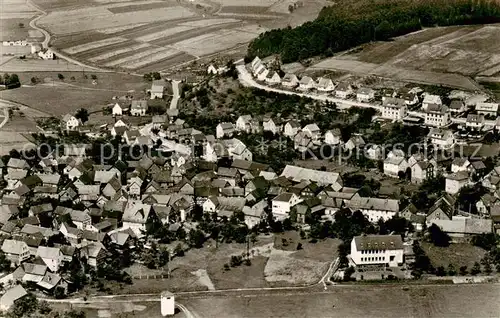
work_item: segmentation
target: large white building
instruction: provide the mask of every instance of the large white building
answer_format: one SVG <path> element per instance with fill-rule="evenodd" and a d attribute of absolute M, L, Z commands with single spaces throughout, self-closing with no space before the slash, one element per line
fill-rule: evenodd
<path fill-rule="evenodd" d="M 404 247 L 402 239 L 400 235 L 365 235 L 363 236 L 355 236 L 351 242 L 351 259 L 357 266 L 362 265 L 385 265 L 390 267 L 394 267 L 403 264 Z"/>
<path fill-rule="evenodd" d="M 427 108 L 425 115 L 425 125 L 429 126 L 438 127 L 442 127 L 448 125 L 450 122 L 450 115 L 446 106 L 442 105 L 434 104 L 430 104 Z"/>
<path fill-rule="evenodd" d="M 396 98 L 388 97 L 390 98 L 384 98 L 383 100 L 382 111 L 382 118 L 394 120 L 402 120 L 402 118 L 406 116 L 407 111 L 407 107 L 404 100 Z"/>

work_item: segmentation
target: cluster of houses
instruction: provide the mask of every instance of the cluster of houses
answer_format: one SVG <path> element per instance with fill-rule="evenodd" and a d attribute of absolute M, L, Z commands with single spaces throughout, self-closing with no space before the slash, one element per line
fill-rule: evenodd
<path fill-rule="evenodd" d="M 465 99 L 462 95 L 462 99 L 458 98 L 452 99 L 449 105 L 444 105 L 440 96 L 427 93 L 418 87 L 410 88 L 405 87 L 380 93 L 369 87 L 362 87 L 355 89 L 347 82 L 334 83 L 331 79 L 321 77 L 315 80 L 308 76 L 304 76 L 299 80 L 295 74 L 288 73 L 281 78 L 278 72 L 268 70 L 260 58 L 256 57 L 250 64 L 250 68 L 256 79 L 270 85 L 280 85 L 285 88 L 301 91 L 315 90 L 320 93 L 328 93 L 339 99 L 355 98 L 358 102 L 370 105 L 380 111 L 380 118 L 393 121 L 399 121 L 409 125 L 421 125 L 433 128 L 429 136 L 433 144 L 442 148 L 450 149 L 457 142 L 468 137 L 481 138 L 480 133 L 493 129 L 500 130 L 500 117 L 498 117 L 499 103 L 487 102 L 488 98 L 479 99 L 473 98 Z M 448 127 L 454 123 L 458 124 L 458 128 L 461 132 L 458 136 Z M 374 101 L 377 94 L 381 95 L 381 103 Z"/>

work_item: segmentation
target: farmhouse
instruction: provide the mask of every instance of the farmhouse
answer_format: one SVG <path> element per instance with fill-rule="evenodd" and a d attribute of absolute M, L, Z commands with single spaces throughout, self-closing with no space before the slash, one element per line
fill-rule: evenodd
<path fill-rule="evenodd" d="M 164 94 L 165 86 L 165 81 L 163 80 L 154 80 L 152 83 L 151 89 L 150 94 L 151 92 L 151 99 L 162 99 Z"/>
<path fill-rule="evenodd" d="M 382 118 L 384 118 L 394 120 L 402 120 L 406 115 L 407 111 L 407 107 L 405 103 L 402 99 L 388 97 L 384 97 L 383 99 L 382 112 Z"/>
<path fill-rule="evenodd" d="M 498 109 L 500 104 L 494 103 L 481 102 L 476 104 L 475 110 L 476 110 L 478 114 L 481 114 L 486 116 L 497 117 Z"/>
<path fill-rule="evenodd" d="M 377 222 L 381 218 L 385 221 L 391 218 L 396 215 L 399 211 L 399 204 L 398 200 L 366 197 L 354 196 L 350 201 L 346 202 L 346 206 L 352 210 L 359 210 L 367 217 L 370 222 Z"/>
<path fill-rule="evenodd" d="M 282 172 L 281 176 L 291 180 L 295 182 L 310 181 L 314 182 L 320 185 L 331 185 L 334 190 L 339 190 L 342 186 L 342 182 L 341 178 L 339 174 L 334 172 L 320 171 L 291 165 L 287 165 Z"/>
<path fill-rule="evenodd" d="M 131 106 L 130 112 L 132 116 L 145 116 L 148 109 L 148 105 L 146 100 L 133 100 Z"/>
<path fill-rule="evenodd" d="M 314 140 L 318 140 L 321 136 L 321 131 L 317 124 L 308 124 L 301 130 L 305 133 L 314 141 Z"/>
<path fill-rule="evenodd" d="M 419 184 L 424 182 L 425 180 L 430 179 L 436 176 L 437 172 L 437 164 L 435 160 L 427 160 L 423 161 L 419 161 L 411 166 L 411 182 Z"/>
<path fill-rule="evenodd" d="M 285 87 L 292 88 L 296 87 L 299 83 L 299 81 L 296 75 L 291 73 L 286 73 L 281 82 L 281 86 L 282 85 Z"/>
<path fill-rule="evenodd" d="M 55 55 L 53 51 L 47 48 L 48 49 L 42 49 L 42 50 L 38 52 L 38 56 L 44 60 L 53 60 L 55 57 Z"/>
<path fill-rule="evenodd" d="M 356 94 L 356 99 L 360 102 L 368 102 L 372 101 L 375 97 L 375 91 L 371 88 L 361 87 L 363 88 L 359 88 Z"/>
<path fill-rule="evenodd" d="M 265 116 L 263 119 L 263 131 L 268 131 L 274 134 L 276 134 L 280 131 L 280 127 L 276 121 L 274 120 L 269 116 Z"/>
<path fill-rule="evenodd" d="M 351 242 L 351 253 L 350 255 L 353 262 L 357 265 L 381 265 L 393 267 L 403 264 L 404 247 L 402 239 L 400 235 L 365 235 L 354 237 Z"/>

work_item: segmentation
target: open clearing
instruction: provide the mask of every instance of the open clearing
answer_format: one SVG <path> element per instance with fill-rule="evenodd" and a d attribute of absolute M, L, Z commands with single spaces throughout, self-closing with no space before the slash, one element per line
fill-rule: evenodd
<path fill-rule="evenodd" d="M 112 38 L 110 38 L 98 41 L 88 43 L 64 49 L 64 51 L 70 54 L 74 54 L 82 52 L 101 47 L 119 43 L 123 42 L 127 40 L 126 38 L 116 37 Z"/>
<path fill-rule="evenodd" d="M 422 243 L 422 247 L 431 261 L 434 267 L 443 266 L 447 270 L 449 264 L 453 264 L 458 273 L 458 271 L 461 266 L 467 266 L 470 271 L 475 262 L 479 262 L 485 254 L 486 252 L 482 249 L 466 243 L 452 244 L 448 247 L 437 247 L 430 243 Z"/>

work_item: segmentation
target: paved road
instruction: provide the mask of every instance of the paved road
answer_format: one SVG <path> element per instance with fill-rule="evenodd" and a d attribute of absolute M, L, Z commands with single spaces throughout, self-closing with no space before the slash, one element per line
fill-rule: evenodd
<path fill-rule="evenodd" d="M 3 113 L 3 119 L 0 123 L 0 128 L 1 128 L 8 122 L 9 118 L 9 113 L 8 111 L 10 107 L 15 106 L 20 106 L 22 105 L 18 105 L 9 101 L 3 100 L 0 99 L 0 109 L 2 109 Z"/>
<path fill-rule="evenodd" d="M 328 101 L 336 104 L 338 108 L 342 109 L 343 108 L 357 107 L 368 108 L 373 108 L 377 110 L 381 111 L 381 106 L 379 105 L 348 100 L 341 99 L 328 96 L 309 93 L 301 93 L 293 91 L 288 91 L 280 89 L 259 84 L 253 78 L 244 65 L 237 65 L 236 68 L 239 74 L 239 80 L 242 85 L 249 87 L 253 87 L 271 92 L 273 92 L 290 95 L 295 95 L 309 98 L 325 102 Z"/>
<path fill-rule="evenodd" d="M 180 81 L 174 80 L 172 80 L 172 84 L 173 96 L 172 101 L 171 99 L 170 109 L 177 109 L 178 103 L 179 97 L 180 99 L 179 89 L 179 85 Z"/>

